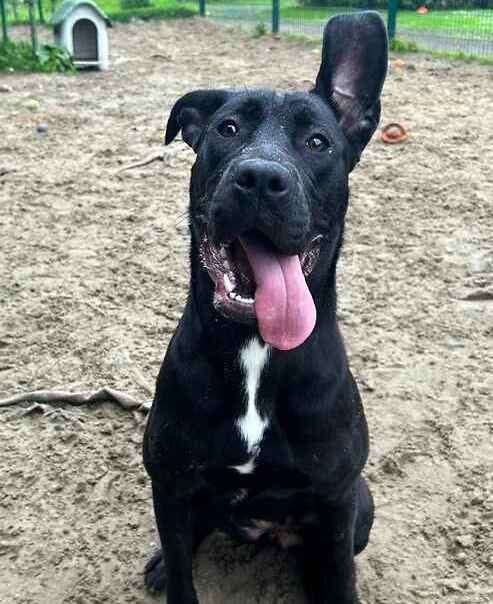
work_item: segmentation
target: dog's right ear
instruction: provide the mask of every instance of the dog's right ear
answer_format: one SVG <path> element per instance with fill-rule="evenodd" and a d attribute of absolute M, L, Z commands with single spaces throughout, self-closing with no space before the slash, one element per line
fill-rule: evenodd
<path fill-rule="evenodd" d="M 183 139 L 196 153 L 204 129 L 212 115 L 228 100 L 230 93 L 225 90 L 198 90 L 189 93 L 180 98 L 173 107 L 170 114 L 166 128 L 165 143 L 167 145 L 173 141 L 176 136 L 181 130 Z"/>

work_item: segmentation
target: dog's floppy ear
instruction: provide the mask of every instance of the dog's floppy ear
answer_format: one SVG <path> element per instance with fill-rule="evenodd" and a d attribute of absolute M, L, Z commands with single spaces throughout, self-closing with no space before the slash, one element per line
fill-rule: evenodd
<path fill-rule="evenodd" d="M 180 98 L 175 104 L 172 109 L 169 117 L 166 129 L 165 142 L 166 145 L 172 142 L 181 129 L 183 140 L 196 151 L 203 131 L 209 119 L 226 101 L 231 93 L 225 90 L 198 90 L 189 93 Z"/>
<path fill-rule="evenodd" d="M 366 11 L 360 13 L 336 16 L 328 21 L 324 31 L 322 61 L 313 92 L 325 99 L 336 113 L 339 123 L 354 151 L 353 166 L 357 163 L 362 151 L 370 139 L 378 124 L 380 116 L 380 96 L 387 69 L 388 57 L 387 36 L 385 26 L 377 12 Z"/>

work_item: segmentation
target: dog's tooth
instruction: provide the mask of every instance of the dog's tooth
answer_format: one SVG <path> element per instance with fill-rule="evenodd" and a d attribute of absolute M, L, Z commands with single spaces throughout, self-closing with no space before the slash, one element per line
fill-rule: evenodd
<path fill-rule="evenodd" d="M 231 294 L 234 298 L 236 300 L 244 304 L 252 304 L 254 303 L 254 299 L 241 296 L 240 294 L 233 294 L 235 293 Z"/>
<path fill-rule="evenodd" d="M 228 293 L 232 292 L 234 290 L 234 286 L 228 274 L 224 274 L 223 279 L 224 284 L 225 288 Z"/>

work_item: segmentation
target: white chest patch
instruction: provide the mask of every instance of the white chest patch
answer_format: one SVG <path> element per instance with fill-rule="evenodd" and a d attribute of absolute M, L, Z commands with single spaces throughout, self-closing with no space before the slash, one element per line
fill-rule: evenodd
<path fill-rule="evenodd" d="M 248 452 L 252 455 L 251 460 L 240 466 L 233 466 L 241 473 L 251 473 L 254 469 L 254 459 L 258 453 L 259 446 L 269 422 L 260 416 L 256 404 L 257 395 L 261 377 L 263 370 L 269 359 L 270 349 L 269 345 L 261 344 L 257 338 L 253 338 L 244 347 L 240 353 L 240 364 L 244 372 L 244 387 L 246 398 L 246 410 L 244 414 L 238 418 L 236 423 L 241 435 L 246 443 Z"/>

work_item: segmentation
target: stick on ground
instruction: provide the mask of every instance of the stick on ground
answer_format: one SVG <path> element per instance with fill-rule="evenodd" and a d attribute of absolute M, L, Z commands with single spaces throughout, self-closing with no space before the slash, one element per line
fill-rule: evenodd
<path fill-rule="evenodd" d="M 124 409 L 129 410 L 138 410 L 146 413 L 150 408 L 151 402 L 145 402 L 143 403 L 120 391 L 105 387 L 95 392 L 74 392 L 53 390 L 41 390 L 28 392 L 20 394 L 1 400 L 0 401 L 0 407 L 12 406 L 20 403 L 27 402 L 44 404 L 65 403 L 76 406 L 86 404 L 108 401 L 115 402 Z"/>
<path fill-rule="evenodd" d="M 146 166 L 156 161 L 164 161 L 164 151 L 160 151 L 151 155 L 144 159 L 134 163 L 130 164 L 119 169 L 116 173 L 118 174 L 122 172 L 140 167 Z"/>

